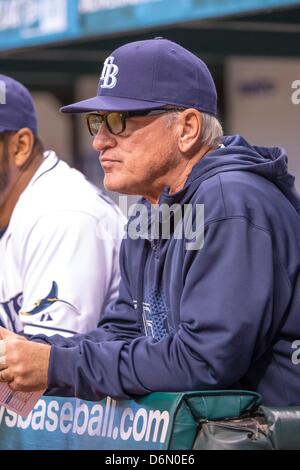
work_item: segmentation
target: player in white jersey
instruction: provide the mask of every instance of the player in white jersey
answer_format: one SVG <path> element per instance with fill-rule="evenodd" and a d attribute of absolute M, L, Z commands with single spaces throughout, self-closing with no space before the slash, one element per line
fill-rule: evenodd
<path fill-rule="evenodd" d="M 6 90 L 5 104 L 0 104 L 0 325 L 16 332 L 23 332 L 29 335 L 39 333 L 51 335 L 58 333 L 68 336 L 78 332 L 85 333 L 97 326 L 103 309 L 117 294 L 119 279 L 118 251 L 125 220 L 119 210 L 108 198 L 88 182 L 81 173 L 71 168 L 51 151 L 43 154 L 41 144 L 37 136 L 36 118 L 31 96 L 21 84 L 1 74 L 0 79 Z"/>

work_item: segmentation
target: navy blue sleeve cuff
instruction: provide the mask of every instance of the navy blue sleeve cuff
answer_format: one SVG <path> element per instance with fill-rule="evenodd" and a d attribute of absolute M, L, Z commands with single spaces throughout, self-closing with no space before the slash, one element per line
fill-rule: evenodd
<path fill-rule="evenodd" d="M 79 347 L 66 348 L 52 345 L 50 355 L 48 374 L 48 388 L 47 393 L 52 395 L 67 396 L 76 396 L 75 370 L 76 362 L 79 352 Z"/>

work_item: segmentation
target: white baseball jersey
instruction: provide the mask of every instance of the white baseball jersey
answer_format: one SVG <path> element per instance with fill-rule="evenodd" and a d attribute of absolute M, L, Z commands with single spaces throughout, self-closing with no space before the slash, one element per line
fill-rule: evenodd
<path fill-rule="evenodd" d="M 71 168 L 57 157 L 54 152 L 46 152 L 42 164 L 18 200 L 7 229 L 0 234 L 0 325 L 17 332 L 23 331 L 28 335 L 41 333 L 52 335 L 57 333 L 68 336 L 78 332 L 85 333 L 95 328 L 105 307 L 117 294 L 119 279 L 119 248 L 126 221 L 117 206 L 87 181 L 81 173 Z"/>

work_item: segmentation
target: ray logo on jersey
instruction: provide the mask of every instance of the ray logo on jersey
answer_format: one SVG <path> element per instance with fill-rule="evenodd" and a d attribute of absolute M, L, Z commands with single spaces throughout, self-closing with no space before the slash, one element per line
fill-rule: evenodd
<path fill-rule="evenodd" d="M 57 282 L 53 281 L 51 289 L 48 295 L 44 298 L 36 302 L 34 307 L 31 311 L 25 312 L 24 311 L 20 312 L 22 315 L 29 316 L 35 315 L 41 312 L 49 307 L 54 303 L 56 302 L 60 302 L 64 303 L 73 307 L 72 304 L 69 303 L 58 298 L 58 289 Z"/>
<path fill-rule="evenodd" d="M 48 308 L 52 306 L 56 302 L 61 302 L 69 305 L 74 308 L 71 304 L 59 298 L 58 293 L 58 287 L 57 283 L 53 280 L 51 288 L 49 292 L 45 297 L 41 299 L 36 301 L 32 310 L 26 311 L 21 311 L 22 306 L 23 302 L 23 293 L 20 293 L 15 296 L 7 301 L 3 302 L 0 302 L 0 325 L 10 330 L 15 332 L 19 332 L 23 329 L 20 321 L 19 314 L 27 316 L 31 316 L 36 315 L 44 311 Z M 45 313 L 45 315 L 42 315 L 40 319 L 41 322 L 49 320 L 52 320 L 50 313 Z"/>

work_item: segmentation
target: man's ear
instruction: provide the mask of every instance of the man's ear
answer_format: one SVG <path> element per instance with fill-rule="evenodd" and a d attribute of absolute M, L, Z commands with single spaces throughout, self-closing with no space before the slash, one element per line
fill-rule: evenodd
<path fill-rule="evenodd" d="M 22 128 L 17 132 L 13 135 L 10 141 L 10 146 L 11 154 L 13 158 L 15 166 L 20 170 L 24 168 L 30 160 L 34 144 L 34 136 L 32 132 L 29 128 Z"/>
<path fill-rule="evenodd" d="M 200 136 L 201 132 L 202 120 L 201 113 L 195 109 L 191 108 L 184 111 L 180 114 L 180 127 L 181 131 L 178 137 L 178 146 L 180 151 L 184 154 L 188 154 L 198 146 L 200 145 Z"/>

